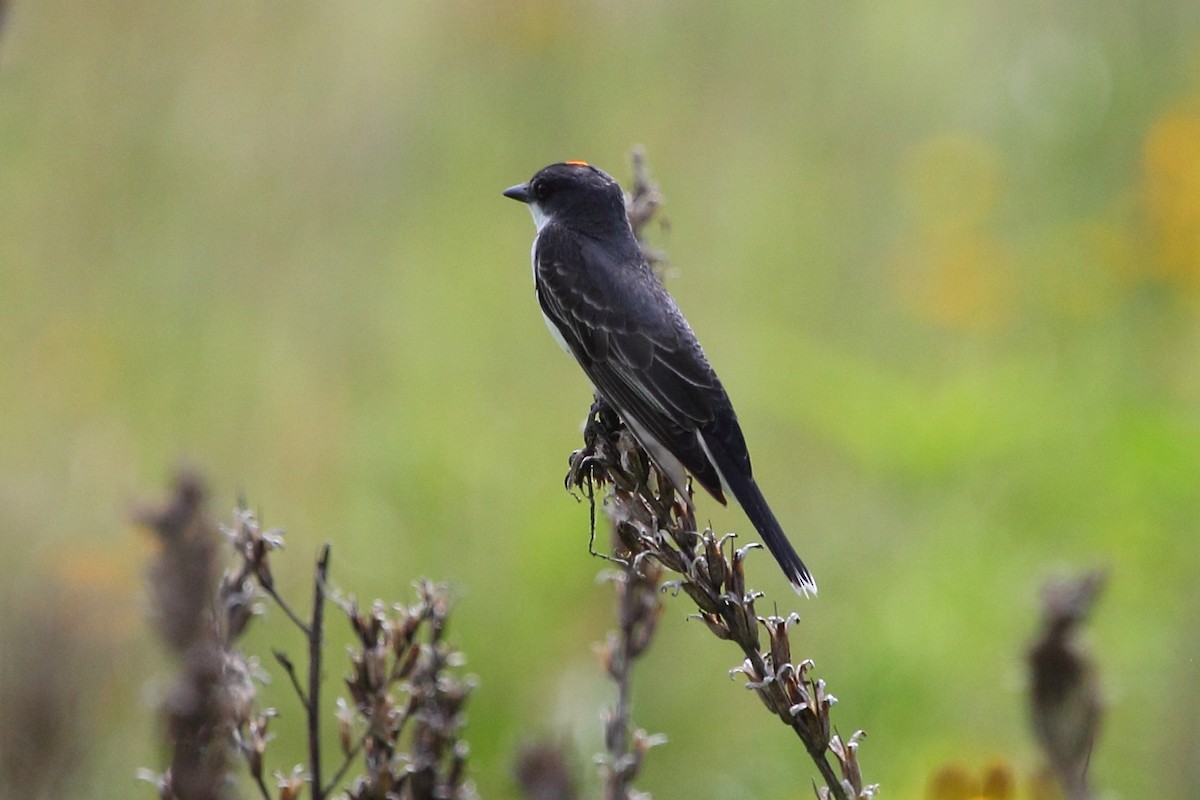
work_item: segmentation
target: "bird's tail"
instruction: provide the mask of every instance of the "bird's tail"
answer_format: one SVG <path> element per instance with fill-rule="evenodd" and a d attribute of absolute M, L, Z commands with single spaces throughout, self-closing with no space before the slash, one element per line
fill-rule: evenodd
<path fill-rule="evenodd" d="M 724 485 L 739 503 L 797 593 L 807 596 L 817 594 L 817 586 L 811 574 L 789 541 L 749 471 L 746 467 L 735 463 L 721 443 L 701 434 L 705 449 L 717 468 Z"/>

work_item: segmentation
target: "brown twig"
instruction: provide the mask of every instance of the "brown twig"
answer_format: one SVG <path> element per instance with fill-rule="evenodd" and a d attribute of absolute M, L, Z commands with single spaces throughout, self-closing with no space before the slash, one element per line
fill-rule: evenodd
<path fill-rule="evenodd" d="M 309 680 L 306 702 L 302 693 L 301 698 L 305 702 L 307 722 L 309 761 L 311 776 L 311 793 L 314 800 L 324 800 L 325 790 L 321 778 L 320 713 L 321 668 L 323 648 L 323 625 L 327 575 L 331 549 L 327 542 L 322 548 L 316 564 L 314 582 L 311 621 L 308 628 Z"/>
<path fill-rule="evenodd" d="M 631 721 L 631 682 L 634 661 L 642 655 L 649 646 L 663 608 L 659 596 L 661 569 L 657 564 L 646 562 L 636 566 L 631 562 L 625 562 L 611 577 L 617 592 L 618 630 L 610 635 L 601 651 L 601 658 L 618 691 L 615 705 L 605 716 L 605 741 L 608 754 L 604 762 L 604 800 L 625 800 L 630 797 L 630 786 L 640 769 L 645 751 L 666 740 L 660 736 L 652 736 L 640 729 L 633 729 Z"/>
<path fill-rule="evenodd" d="M 284 670 L 288 677 L 292 687 L 296 693 L 302 704 L 306 709 L 310 706 L 308 696 L 300 682 L 299 676 L 291 659 L 283 652 L 273 648 L 272 653 L 276 661 Z"/>
<path fill-rule="evenodd" d="M 343 779 L 364 747 L 369 732 L 364 731 L 352 746 L 344 747 L 343 760 L 325 787 L 326 794 L 333 792 Z"/>
<path fill-rule="evenodd" d="M 667 261 L 666 252 L 651 246 L 645 237 L 645 230 L 653 220 L 657 220 L 664 229 L 668 225 L 660 214 L 664 199 L 656 184 L 650 177 L 645 150 L 639 145 L 632 150 L 630 158 L 633 177 L 630 191 L 626 197 L 626 208 L 630 223 L 643 253 L 649 264 L 658 272 Z"/>

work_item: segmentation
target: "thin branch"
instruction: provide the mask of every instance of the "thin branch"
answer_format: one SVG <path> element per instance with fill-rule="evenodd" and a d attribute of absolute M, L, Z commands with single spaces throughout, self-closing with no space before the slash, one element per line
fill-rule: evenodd
<path fill-rule="evenodd" d="M 324 800 L 325 792 L 321 779 L 320 726 L 319 706 L 323 641 L 323 622 L 326 593 L 326 583 L 331 547 L 327 542 L 322 548 L 316 565 L 311 622 L 308 627 L 309 661 L 309 685 L 306 709 L 312 794 L 313 800 Z"/>
<path fill-rule="evenodd" d="M 284 613 L 289 619 L 308 639 L 312 640 L 312 631 L 309 625 L 303 621 L 275 589 L 273 583 L 268 580 L 264 580 L 260 574 L 259 578 L 260 586 Z"/>
<path fill-rule="evenodd" d="M 334 774 L 332 778 L 323 788 L 322 793 L 327 795 L 334 791 L 347 772 L 361 751 L 370 731 L 366 731 L 353 746 L 346 753 L 343 761 Z"/>
<path fill-rule="evenodd" d="M 299 677 L 291 660 L 286 654 L 276 648 L 271 650 L 277 662 L 282 666 L 289 678 L 293 688 L 296 692 L 302 704 L 307 709 L 309 705 L 308 697 L 299 681 Z"/>
<path fill-rule="evenodd" d="M 617 699 L 605 722 L 605 737 L 608 754 L 605 764 L 604 797 L 608 800 L 626 800 L 630 795 L 632 781 L 640 769 L 644 753 L 652 746 L 663 741 L 662 737 L 649 736 L 641 729 L 633 730 L 631 720 L 631 688 L 633 665 L 649 646 L 662 610 L 659 589 L 662 570 L 657 564 L 647 561 L 637 564 L 626 561 L 613 577 L 618 599 L 618 631 L 610 636 L 601 652 L 607 670 L 617 687 Z"/>
<path fill-rule="evenodd" d="M 242 572 L 234 583 L 240 585 L 244 577 L 252 575 L 263 592 L 275 602 L 288 618 L 307 637 L 311 636 L 309 627 L 277 591 L 270 565 L 269 553 L 283 546 L 283 531 L 279 529 L 263 530 L 255 514 L 246 508 L 243 504 L 235 511 L 233 525 L 222 527 L 227 539 L 241 558 Z"/>
<path fill-rule="evenodd" d="M 264 781 L 261 773 L 253 775 L 254 782 L 259 791 L 259 793 L 264 800 L 273 800 L 269 790 Z"/>

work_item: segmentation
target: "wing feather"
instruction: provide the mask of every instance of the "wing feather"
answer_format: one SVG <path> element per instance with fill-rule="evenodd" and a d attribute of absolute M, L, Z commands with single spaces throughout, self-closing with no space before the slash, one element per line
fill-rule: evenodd
<path fill-rule="evenodd" d="M 676 304 L 640 255 L 611 269 L 583 271 L 577 266 L 608 257 L 588 240 L 548 225 L 540 232 L 534 254 L 538 299 L 547 318 L 555 325 L 597 390 L 623 415 L 630 415 L 677 458 L 715 498 L 725 503 L 719 475 L 700 444 L 697 432 L 717 424 L 730 452 L 746 453 L 745 443 L 726 394 Z"/>

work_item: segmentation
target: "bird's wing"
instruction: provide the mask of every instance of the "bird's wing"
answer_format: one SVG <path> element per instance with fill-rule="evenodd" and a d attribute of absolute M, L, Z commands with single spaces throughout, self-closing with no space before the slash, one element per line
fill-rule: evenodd
<path fill-rule="evenodd" d="M 659 281 L 643 263 L 580 274 L 581 265 L 595 264 L 606 256 L 589 240 L 557 231 L 552 225 L 542 230 L 535 253 L 538 299 L 548 320 L 559 330 L 571 351 L 602 396 L 624 416 L 632 418 L 673 454 L 718 501 L 725 502 L 719 473 L 704 450 L 698 431 L 718 426 L 731 451 L 745 458 L 746 470 L 750 468 L 743 437 L 724 390 L 682 315 Z"/>

